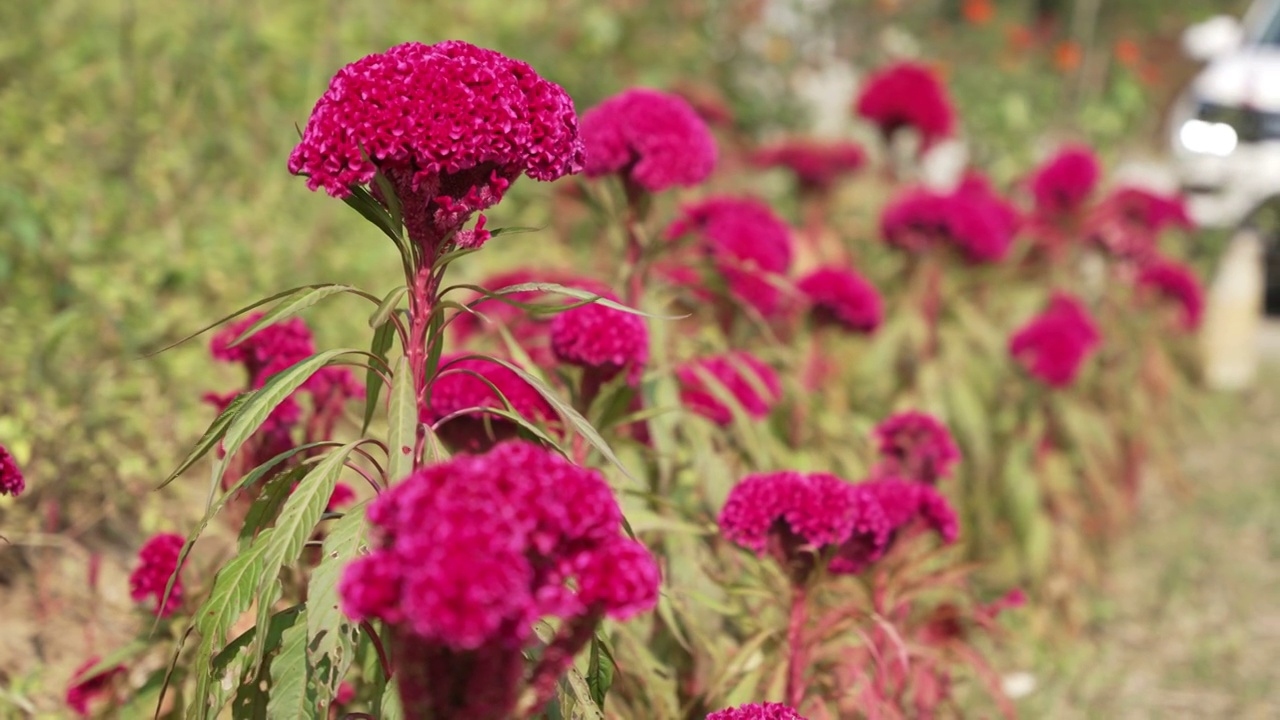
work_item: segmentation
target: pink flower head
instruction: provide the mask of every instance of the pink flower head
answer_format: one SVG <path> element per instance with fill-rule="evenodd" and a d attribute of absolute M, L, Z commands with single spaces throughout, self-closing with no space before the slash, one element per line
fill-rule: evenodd
<path fill-rule="evenodd" d="M 649 192 L 658 192 L 678 185 L 691 186 L 704 181 L 711 173 L 718 158 L 715 141 L 703 120 L 683 98 L 651 89 L 630 89 L 610 98 L 583 114 L 581 131 L 586 153 L 586 173 L 593 178 L 617 172 Z"/>
<path fill-rule="evenodd" d="M 183 587 L 178 565 L 185 539 L 180 535 L 163 532 L 152 537 L 144 544 L 139 553 L 139 563 L 130 576 L 130 596 L 137 603 L 153 596 L 156 606 L 154 613 L 160 617 L 169 617 L 180 607 L 183 597 Z M 164 593 L 171 577 L 173 584 L 167 599 Z"/>
<path fill-rule="evenodd" d="M 786 275 L 791 265 L 793 252 L 789 228 L 767 205 L 756 199 L 718 196 L 684 208 L 681 217 L 668 228 L 667 236 L 673 239 L 688 234 L 696 235 L 701 247 L 710 256 L 717 271 L 723 277 L 731 295 L 739 301 L 750 304 L 766 317 L 776 314 L 783 305 L 782 293 L 769 278 Z"/>
<path fill-rule="evenodd" d="M 357 499 L 355 493 L 350 486 L 345 483 L 340 482 L 335 484 L 334 489 L 324 511 L 331 512 L 351 504 Z"/>
<path fill-rule="evenodd" d="M 1203 314 L 1205 302 L 1203 288 L 1195 272 L 1186 265 L 1169 259 L 1158 259 L 1142 268 L 1137 277 L 1137 285 L 1175 302 L 1181 307 L 1183 327 L 1188 330 L 1194 330 L 1199 327 Z"/>
<path fill-rule="evenodd" d="M 439 372 L 430 386 L 429 397 L 421 412 L 423 422 L 435 424 L 445 421 L 435 429 L 458 447 L 477 449 L 491 432 L 494 438 L 500 440 L 514 437 L 517 431 L 515 422 L 484 412 L 484 408 L 507 410 L 509 403 L 510 411 L 534 423 L 547 423 L 559 418 L 550 403 L 531 385 L 508 367 L 490 360 L 458 354 L 441 357 Z"/>
<path fill-rule="evenodd" d="M 92 657 L 76 669 L 68 687 L 65 698 L 67 705 L 80 717 L 90 717 L 90 704 L 111 693 L 115 679 L 126 674 L 126 668 L 121 664 L 86 677 L 84 673 L 100 662 L 100 657 Z"/>
<path fill-rule="evenodd" d="M 237 338 L 261 319 L 265 313 L 256 312 L 245 316 L 215 333 L 210 342 L 210 352 L 215 359 L 230 363 L 238 363 L 245 367 L 252 387 L 260 387 L 273 375 L 315 354 L 314 338 L 304 321 L 296 317 L 267 326 L 237 345 L 230 346 Z"/>
<path fill-rule="evenodd" d="M 1026 324 L 1011 337 L 1009 348 L 1012 356 L 1033 376 L 1052 387 L 1061 388 L 1072 384 L 1083 363 L 1096 349 L 1101 342 L 1101 336 L 1093 319 L 1080 301 L 1067 293 L 1055 293 L 1044 311 Z"/>
<path fill-rule="evenodd" d="M 705 720 L 806 720 L 789 706 L 778 703 L 753 703 L 725 709 L 714 712 L 707 716 Z"/>
<path fill-rule="evenodd" d="M 946 544 L 950 544 L 957 539 L 959 531 L 958 517 L 946 499 L 931 486 L 912 480 L 884 478 L 853 486 L 871 506 L 879 509 L 881 524 L 876 527 L 880 534 L 855 533 L 838 550 L 830 565 L 831 572 L 838 574 L 858 574 L 885 555 L 899 532 L 917 520 L 923 521 L 924 526 L 936 532 Z"/>
<path fill-rule="evenodd" d="M 955 112 L 946 89 L 929 67 L 918 63 L 902 62 L 879 70 L 868 78 L 856 102 L 856 113 L 877 125 L 886 140 L 904 127 L 914 128 L 921 136 L 925 148 L 953 134 L 955 122 Z"/>
<path fill-rule="evenodd" d="M 882 235 L 889 244 L 912 253 L 924 252 L 939 244 L 950 244 L 970 263 L 988 263 L 1001 261 L 1010 249 L 1020 224 L 1020 218 L 1013 206 L 998 196 L 980 175 L 971 175 L 955 191 L 946 194 L 922 188 L 907 189 L 885 207 L 881 220 Z"/>
<path fill-rule="evenodd" d="M 506 718 L 517 696 L 513 685 L 520 673 L 493 672 L 494 667 L 521 667 L 521 652 L 530 644 L 532 623 L 548 615 L 562 618 L 569 658 L 591 637 L 590 630 L 601 616 L 624 618 L 656 604 L 660 575 L 647 549 L 622 534 L 621 510 L 600 472 L 574 465 L 557 454 L 534 444 L 515 441 L 499 444 L 483 455 L 457 455 L 450 461 L 422 469 L 380 495 L 369 507 L 368 519 L 375 533 L 372 552 L 348 565 L 339 586 L 344 611 L 354 619 L 380 618 L 391 625 L 392 645 L 408 652 L 392 652 L 408 717 Z M 585 621 L 587 634 L 579 638 L 573 629 Z"/>
<path fill-rule="evenodd" d="M 528 64 L 457 40 L 430 45 L 410 42 L 361 59 L 340 70 L 316 105 L 288 165 L 291 173 L 307 176 L 307 186 L 343 199 L 351 194 L 350 186 L 368 184 L 380 170 L 394 187 L 410 237 L 431 255 L 475 213 L 496 204 L 521 173 L 544 182 L 581 171 L 584 155 L 572 101 L 562 88 L 538 76 Z M 469 243 L 474 246 L 484 239 L 477 236 Z"/>
<path fill-rule="evenodd" d="M 838 325 L 852 332 L 871 333 L 879 327 L 883 318 L 883 304 L 880 294 L 871 283 L 852 270 L 834 267 L 824 267 L 814 271 L 799 281 L 797 288 L 809 299 L 814 317 L 820 322 Z"/>
<path fill-rule="evenodd" d="M 1031 189 L 1034 196 L 1036 213 L 1050 217 L 1070 214 L 1079 211 L 1096 186 L 1101 174 L 1100 163 L 1091 149 L 1083 145 L 1069 145 L 1047 160 L 1033 172 L 1030 181 Z"/>
<path fill-rule="evenodd" d="M 960 452 L 947 428 L 933 416 L 915 411 L 907 411 L 892 416 L 883 421 L 873 431 L 881 461 L 874 474 L 881 477 L 893 476 L 910 479 L 934 485 L 941 479 L 950 476 L 954 464 L 960 460 Z"/>
<path fill-rule="evenodd" d="M 1177 195 L 1164 195 L 1137 187 L 1122 187 L 1112 192 L 1097 205 L 1088 222 L 1092 239 L 1106 251 L 1120 258 L 1146 263 L 1158 256 L 1157 241 L 1161 233 L 1170 228 L 1192 229 L 1194 225 L 1188 214 L 1183 198 Z"/>
<path fill-rule="evenodd" d="M 16 497 L 25 490 L 25 479 L 12 454 L 4 446 L 0 444 L 0 495 L 8 494 Z"/>
<path fill-rule="evenodd" d="M 705 357 L 685 364 L 676 369 L 676 375 L 681 387 L 680 395 L 682 403 L 691 410 L 722 426 L 732 424 L 734 414 L 719 397 L 726 392 L 733 398 L 749 418 L 758 420 L 767 416 L 781 397 L 781 385 L 775 370 L 747 351 L 735 351 L 727 354 Z M 715 385 L 708 385 L 702 374 L 708 374 L 715 381 Z"/>
<path fill-rule="evenodd" d="M 637 315 L 592 302 L 556 314 L 550 324 L 550 341 L 553 352 L 560 361 L 600 372 L 605 379 L 611 378 L 624 369 L 628 369 L 628 378 L 633 384 L 639 380 L 649 356 L 649 336 L 645 320 Z M 610 293 L 602 297 L 615 302 L 619 300 Z"/>
<path fill-rule="evenodd" d="M 840 179 L 858 172 L 866 163 L 867 157 L 862 147 L 852 142 L 824 142 L 813 140 L 793 140 L 780 143 L 761 149 L 752 156 L 753 163 L 764 168 L 779 167 L 786 168 L 794 175 L 802 191 L 818 193 L 829 192 Z"/>

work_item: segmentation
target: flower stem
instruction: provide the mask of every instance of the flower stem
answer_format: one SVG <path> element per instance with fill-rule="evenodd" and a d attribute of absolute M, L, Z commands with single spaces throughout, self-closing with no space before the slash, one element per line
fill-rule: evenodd
<path fill-rule="evenodd" d="M 795 584 L 793 588 L 788 634 L 788 668 L 785 694 L 787 702 L 792 708 L 799 708 L 803 701 L 806 689 L 804 676 L 806 657 L 804 638 L 804 629 L 807 619 L 807 589 L 805 584 Z"/>

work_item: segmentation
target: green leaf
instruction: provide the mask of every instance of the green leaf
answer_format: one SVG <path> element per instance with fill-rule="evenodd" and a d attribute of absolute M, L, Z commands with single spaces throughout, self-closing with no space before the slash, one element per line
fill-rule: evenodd
<path fill-rule="evenodd" d="M 351 560 L 355 558 L 365 540 L 365 511 L 369 501 L 366 500 L 351 508 L 339 519 L 331 524 L 324 540 L 321 561 L 313 570 L 308 585 L 307 642 L 307 661 L 312 668 L 322 668 L 327 658 L 327 672 L 317 672 L 315 678 L 319 704 L 325 707 L 329 705 L 355 656 L 355 645 L 358 639 L 358 627 L 342 612 L 339 601 L 338 586 L 342 573 Z"/>
<path fill-rule="evenodd" d="M 367 432 L 373 416 L 383 384 L 383 377 L 370 365 L 366 372 L 366 401 L 361 430 L 362 436 Z M 390 368 L 387 355 L 394 342 L 396 334 L 396 327 L 391 324 L 383 324 L 377 328 L 370 349 L 370 353 L 380 359 Z"/>
<path fill-rule="evenodd" d="M 614 661 L 612 655 L 602 635 L 597 632 L 591 640 L 586 678 L 592 699 L 600 710 L 604 709 L 607 694 L 613 683 L 614 677 Z"/>
<path fill-rule="evenodd" d="M 253 398 L 257 391 L 252 390 L 237 395 L 228 406 L 215 419 L 183 461 L 166 478 L 156 489 L 160 489 L 166 486 L 189 468 L 218 444 L 226 434 L 231 424 L 248 402 Z"/>
<path fill-rule="evenodd" d="M 518 234 L 534 232 L 538 232 L 546 228 L 542 228 L 527 226 L 512 226 L 494 229 L 490 233 L 491 238 L 509 234 Z"/>
<path fill-rule="evenodd" d="M 417 434 L 419 421 L 414 379 L 405 356 L 396 361 L 393 373 L 388 419 L 389 425 L 387 446 L 389 454 L 387 473 L 387 483 L 395 483 L 406 477 L 414 468 L 414 452 L 417 445 Z"/>
<path fill-rule="evenodd" d="M 297 482 L 311 469 L 306 466 L 298 466 L 284 473 L 277 474 L 268 480 L 261 493 L 255 498 L 248 511 L 239 533 L 239 547 L 242 552 L 275 518 Z"/>
<path fill-rule="evenodd" d="M 380 711 L 379 720 L 404 720 L 404 713 L 402 704 L 397 690 L 394 684 L 388 683 L 384 689 L 380 701 Z"/>
<path fill-rule="evenodd" d="M 280 651 L 272 660 L 270 666 L 271 689 L 267 707 L 267 716 L 271 718 L 314 718 L 318 716 L 319 707 L 314 689 L 311 685 L 306 654 L 308 631 L 305 609 L 298 620 L 282 634 Z"/>
<path fill-rule="evenodd" d="M 565 678 L 576 699 L 582 705 L 575 708 L 572 716 L 581 720 L 605 720 L 605 715 L 593 698 L 592 689 L 588 682 L 576 668 L 570 666 Z"/>
<path fill-rule="evenodd" d="M 324 285 L 319 287 L 297 291 L 296 297 L 291 297 L 282 302 L 266 313 L 257 321 L 232 341 L 227 347 L 233 347 L 238 345 L 267 327 L 295 316 L 326 298 L 336 294 L 348 292 L 357 289 L 346 285 Z"/>
<path fill-rule="evenodd" d="M 384 232 L 399 248 L 404 248 L 399 228 L 390 214 L 372 195 L 368 190 L 360 186 L 354 185 L 350 187 L 351 195 L 343 199 L 346 204 L 351 207 Z"/>
<path fill-rule="evenodd" d="M 666 320 L 674 320 L 688 318 L 689 314 L 668 316 L 646 313 L 588 291 L 564 286 L 556 283 L 540 282 L 529 282 L 507 286 L 493 291 L 480 286 L 471 284 L 457 284 L 444 289 L 441 295 L 457 289 L 469 289 L 483 296 L 468 304 L 472 307 L 486 299 L 495 299 L 510 305 L 526 309 L 559 312 L 592 303 L 597 303 L 619 311 L 647 318 Z M 580 303 L 564 305 L 548 305 L 518 302 L 504 297 L 512 294 L 537 291 L 569 297 L 581 301 Z"/>
<path fill-rule="evenodd" d="M 400 301 L 407 293 L 408 290 L 406 286 L 400 285 L 389 292 L 378 306 L 368 320 L 370 328 L 377 329 L 387 322 L 391 315 L 395 312 Z"/>
<path fill-rule="evenodd" d="M 251 657 L 250 646 L 260 630 L 259 625 L 250 628 L 226 645 L 211 662 L 210 675 L 215 681 L 212 686 L 213 698 L 210 704 L 216 714 L 234 692 L 236 701 L 233 705 L 233 712 L 247 710 L 244 717 L 265 717 L 265 698 L 256 685 L 257 678 L 245 678 Z M 280 646 L 282 633 L 295 624 L 303 606 L 297 605 L 273 614 L 265 626 L 267 634 L 266 645 L 269 653 Z M 237 719 L 243 716 L 237 712 Z"/>
<path fill-rule="evenodd" d="M 403 224 L 403 209 L 398 195 L 390 179 L 379 169 L 375 174 L 374 180 L 386 204 L 386 212 L 397 235 L 401 235 Z M 382 207 L 381 202 L 378 207 Z"/>

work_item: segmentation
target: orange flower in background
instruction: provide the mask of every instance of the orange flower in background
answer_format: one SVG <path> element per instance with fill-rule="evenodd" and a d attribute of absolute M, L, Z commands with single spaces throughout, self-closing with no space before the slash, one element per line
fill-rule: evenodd
<path fill-rule="evenodd" d="M 962 15 L 967 22 L 974 25 L 982 25 L 991 21 L 995 13 L 995 9 L 992 0 L 963 0 L 962 11 Z"/>
<path fill-rule="evenodd" d="M 1079 43 L 1071 39 L 1057 44 L 1054 49 L 1054 66 L 1063 73 L 1069 73 L 1078 69 L 1083 59 L 1083 52 Z"/>
<path fill-rule="evenodd" d="M 1115 43 L 1114 52 L 1115 57 L 1118 63 L 1132 70 L 1137 68 L 1142 58 L 1142 54 L 1140 46 L 1133 40 L 1126 38 L 1122 38 Z"/>
<path fill-rule="evenodd" d="M 1024 25 L 1010 25 L 1006 31 L 1006 36 L 1007 42 L 1010 48 L 1018 52 L 1025 52 L 1033 46 L 1035 38 L 1031 29 Z"/>

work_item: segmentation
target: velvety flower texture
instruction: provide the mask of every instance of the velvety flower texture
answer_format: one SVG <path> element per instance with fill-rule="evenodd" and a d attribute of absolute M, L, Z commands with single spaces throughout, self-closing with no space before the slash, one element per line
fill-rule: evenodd
<path fill-rule="evenodd" d="M 704 181 L 711 173 L 717 160 L 716 143 L 705 122 L 684 98 L 650 89 L 637 88 L 628 90 L 609 98 L 582 115 L 581 132 L 586 152 L 586 174 L 594 177 L 618 173 L 648 191 L 657 192 L 679 185 L 692 186 Z"/>
<path fill-rule="evenodd" d="M 112 685 L 117 677 L 126 674 L 126 668 L 121 664 L 87 677 L 83 674 L 102 660 L 98 657 L 92 657 L 76 669 L 67 690 L 65 700 L 68 706 L 80 717 L 89 717 L 91 713 L 90 705 L 110 693 Z"/>
<path fill-rule="evenodd" d="M 503 440 L 515 437 L 518 428 L 514 422 L 479 410 L 452 417 L 456 413 L 476 408 L 490 408 L 506 410 L 508 402 L 512 412 L 534 423 L 548 423 L 559 417 L 546 399 L 531 385 L 509 368 L 492 361 L 459 353 L 443 356 L 440 361 L 440 370 L 430 387 L 429 399 L 422 409 L 421 418 L 424 423 L 435 424 L 449 417 L 435 430 L 454 447 L 474 450 L 487 445 L 489 439 Z"/>
<path fill-rule="evenodd" d="M 758 166 L 767 168 L 776 167 L 786 168 L 794 175 L 802 191 L 808 192 L 823 193 L 830 191 L 839 180 L 855 173 L 866 164 L 867 156 L 862 147 L 855 143 L 838 141 L 826 142 L 815 140 L 790 140 L 765 147 L 753 154 L 752 162 Z"/>
<path fill-rule="evenodd" d="M 379 169 L 388 178 L 399 200 L 410 238 L 432 253 L 474 213 L 496 204 L 521 173 L 545 182 L 582 170 L 583 151 L 572 101 L 561 87 L 538 76 L 529 65 L 458 40 L 430 45 L 411 42 L 362 58 L 339 71 L 315 106 L 301 140 L 289 158 L 289 171 L 306 177 L 309 189 L 324 188 L 332 197 L 348 197 L 351 186 L 370 183 Z M 486 234 L 478 233 L 468 241 L 473 247 L 483 241 Z"/>
<path fill-rule="evenodd" d="M 781 384 L 775 371 L 760 359 L 745 351 L 737 351 L 722 355 L 711 356 L 688 362 L 677 368 L 676 376 L 681 388 L 680 395 L 681 401 L 686 407 L 720 425 L 726 426 L 732 423 L 734 414 L 719 398 L 720 394 L 726 392 L 741 406 L 741 410 L 751 419 L 759 420 L 768 415 L 781 397 Z M 705 372 L 722 387 L 710 386 L 703 377 Z"/>
<path fill-rule="evenodd" d="M 881 219 L 881 232 L 887 243 L 909 252 L 921 253 L 938 244 L 950 244 L 970 263 L 988 263 L 1003 260 L 1012 244 L 1020 224 L 1020 218 L 1013 206 L 1001 198 L 981 176 L 971 174 L 951 193 L 943 193 L 923 188 L 906 189 L 885 207 Z"/>
<path fill-rule="evenodd" d="M 877 534 L 867 533 L 855 534 L 839 547 L 828 568 L 833 574 L 856 574 L 861 573 L 886 554 L 901 531 L 918 520 L 927 528 L 937 533 L 944 543 L 949 544 L 957 539 L 959 532 L 958 516 L 945 497 L 931 486 L 916 481 L 893 478 L 884 478 L 851 486 L 870 506 L 878 508 L 882 518 L 875 528 Z"/>
<path fill-rule="evenodd" d="M 1101 342 L 1101 336 L 1094 321 L 1082 303 L 1067 293 L 1054 293 L 1046 310 L 1026 324 L 1012 336 L 1009 344 L 1010 354 L 1034 377 L 1055 388 L 1066 387 L 1074 381 L 1082 364 L 1096 349 Z"/>
<path fill-rule="evenodd" d="M 8 494 L 16 497 L 25 490 L 25 479 L 16 461 L 8 449 L 0 444 L 0 495 Z"/>
<path fill-rule="evenodd" d="M 649 551 L 622 533 L 621 511 L 603 476 L 596 470 L 575 466 L 558 454 L 518 440 L 500 444 L 484 455 L 458 455 L 448 462 L 424 468 L 380 495 L 369 507 L 368 519 L 373 528 L 373 552 L 348 565 L 339 586 L 344 611 L 354 619 L 380 618 L 390 624 L 396 673 L 408 717 L 487 720 L 507 717 L 517 697 L 523 650 L 533 642 L 532 623 L 550 615 L 563 619 L 561 634 L 553 645 L 572 654 L 591 637 L 591 630 L 601 617 L 627 618 L 656 604 L 660 577 Z"/>
<path fill-rule="evenodd" d="M 902 62 L 879 70 L 867 79 L 855 105 L 856 113 L 876 124 L 887 139 L 902 128 L 909 127 L 920 133 L 925 148 L 953 134 L 955 122 L 955 111 L 945 88 L 932 71 L 925 65 L 909 62 Z"/>
<path fill-rule="evenodd" d="M 880 295 L 872 284 L 853 270 L 835 267 L 824 267 L 814 271 L 800 280 L 796 286 L 809 300 L 815 318 L 820 322 L 838 325 L 852 332 L 871 333 L 879 327 L 883 319 L 883 303 Z"/>
<path fill-rule="evenodd" d="M 628 380 L 633 383 L 639 381 L 649 357 L 649 336 L 647 326 L 642 317 L 594 302 L 570 309 L 555 315 L 550 324 L 550 339 L 553 352 L 561 362 L 597 371 L 607 380 L 624 370 L 628 370 Z M 617 296 L 605 294 L 606 299 L 619 303 Z"/>
<path fill-rule="evenodd" d="M 741 197 L 718 196 L 684 208 L 681 216 L 667 230 L 668 239 L 693 234 L 701 241 L 701 248 L 709 254 L 717 271 L 724 279 L 730 294 L 739 301 L 750 304 L 766 318 L 774 315 L 783 307 L 783 294 L 769 276 L 785 276 L 790 269 L 793 253 L 790 229 L 768 206 L 756 199 Z"/>
<path fill-rule="evenodd" d="M 1051 217 L 1078 212 L 1095 188 L 1101 175 L 1100 163 L 1091 149 L 1082 145 L 1069 145 L 1047 160 L 1033 172 L 1030 182 L 1037 213 Z"/>
<path fill-rule="evenodd" d="M 1195 272 L 1187 265 L 1169 259 L 1158 259 L 1142 268 L 1136 279 L 1138 287 L 1152 291 L 1178 304 L 1181 308 L 1182 324 L 1185 329 L 1192 330 L 1198 328 L 1202 320 L 1205 303 L 1204 290 Z"/>
<path fill-rule="evenodd" d="M 178 569 L 178 563 L 185 540 L 180 534 L 162 533 L 152 537 L 144 544 L 139 553 L 139 563 L 130 576 L 130 596 L 136 602 L 142 602 L 150 597 L 154 599 L 156 616 L 167 617 L 173 614 L 181 604 L 183 597 L 183 585 Z M 171 577 L 174 577 L 173 586 L 162 607 L 160 603 Z"/>
<path fill-rule="evenodd" d="M 908 411 L 893 415 L 882 422 L 874 429 L 873 434 L 881 460 L 873 473 L 880 477 L 899 477 L 935 485 L 941 479 L 950 476 L 954 465 L 960 460 L 960 452 L 949 431 L 941 422 L 931 415 L 915 411 Z"/>
<path fill-rule="evenodd" d="M 779 703 L 769 703 L 753 703 L 725 709 L 714 712 L 707 716 L 705 720 L 807 720 L 790 707 Z"/>

